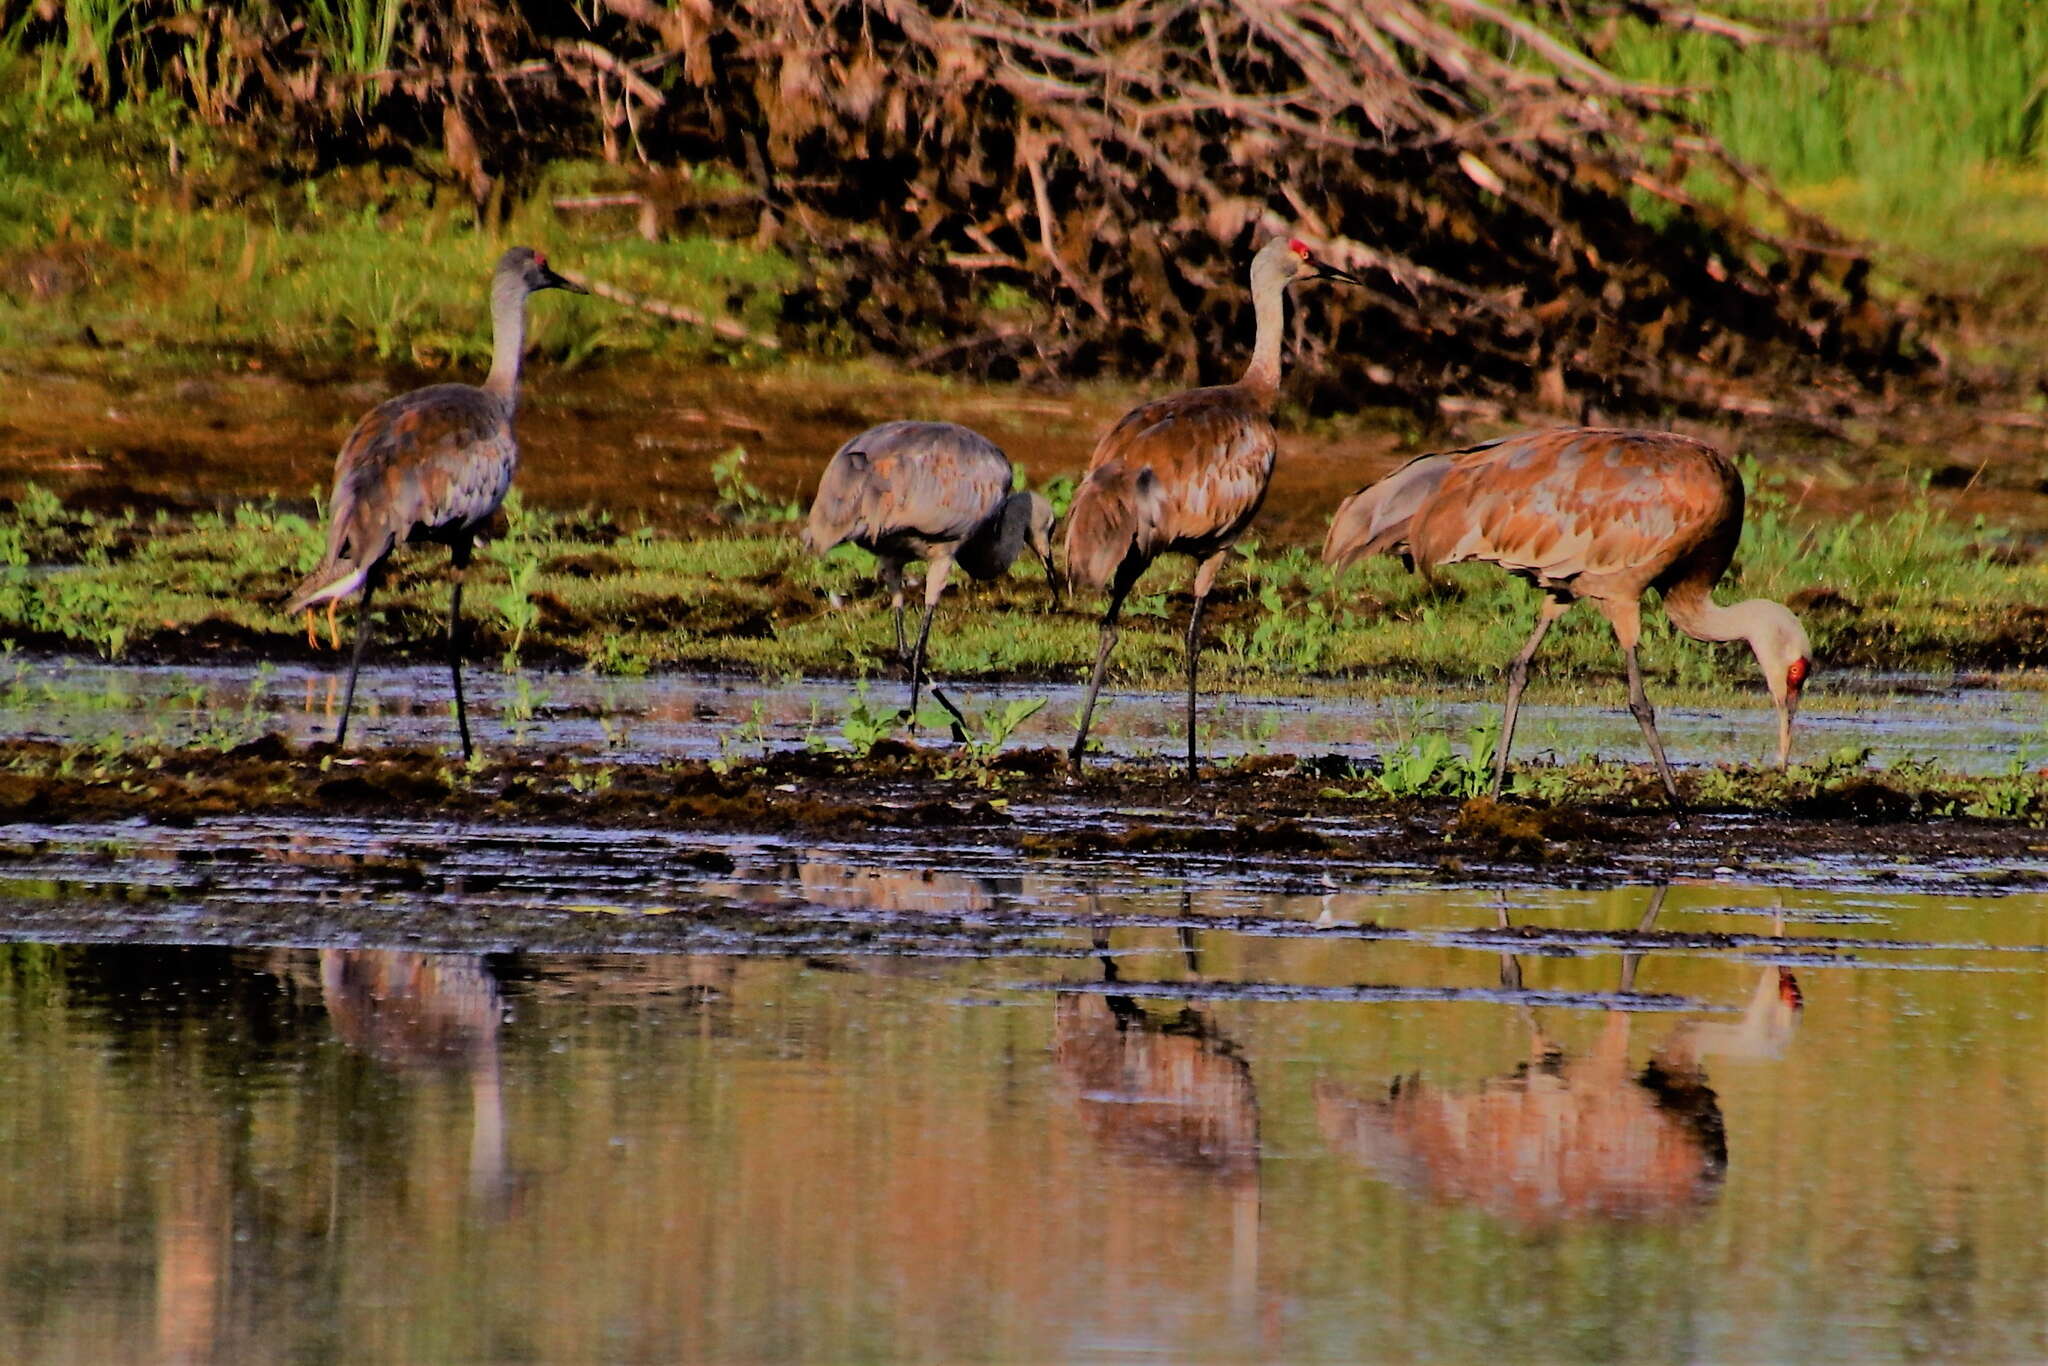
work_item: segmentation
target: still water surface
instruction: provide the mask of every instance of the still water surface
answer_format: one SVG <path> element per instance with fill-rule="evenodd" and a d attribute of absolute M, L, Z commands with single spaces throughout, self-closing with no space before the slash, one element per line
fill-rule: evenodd
<path fill-rule="evenodd" d="M 855 685 L 837 679 L 784 682 L 694 674 L 623 678 L 472 666 L 465 684 L 478 744 L 487 751 L 581 748 L 633 763 L 840 741 L 839 725 L 855 697 Z M 43 659 L 0 678 L 0 734 L 89 744 L 111 734 L 174 743 L 234 743 L 269 728 L 299 742 L 333 738 L 346 670 L 339 660 L 334 667 L 139 667 Z M 2048 758 L 2048 706 L 2025 678 L 1827 674 L 1808 694 L 1797 724 L 1795 758 L 1812 761 L 1845 747 L 1867 747 L 1879 766 L 1924 759 L 1967 773 L 2037 766 Z M 1199 724 L 1205 753 L 1218 757 L 1265 752 L 1308 754 L 1341 752 L 1363 759 L 1430 733 L 1444 732 L 1462 747 L 1467 729 L 1498 720 L 1500 695 L 1491 689 L 1440 690 L 1421 697 L 1272 697 L 1220 692 L 1205 698 Z M 452 696 L 444 667 L 366 667 L 351 733 L 360 743 L 453 745 Z M 1526 704 L 1518 729 L 1517 757 L 1569 761 L 1588 754 L 1645 763 L 1642 736 L 1618 691 L 1593 687 L 1580 705 Z M 1775 756 L 1776 718 L 1760 690 L 1739 705 L 1708 708 L 1662 704 L 1658 724 L 1679 765 L 1769 761 Z M 1106 691 L 1093 733 L 1109 753 L 1170 757 L 1185 744 L 1181 694 Z M 949 693 L 974 716 L 1025 698 L 1046 703 L 1017 729 L 1014 745 L 1069 744 L 1082 696 L 1075 684 L 948 684 Z M 904 685 L 893 678 L 874 680 L 870 706 L 902 705 Z"/>
<path fill-rule="evenodd" d="M 10 1360 L 1704 1360 L 2039 1359 L 2045 1350 L 2048 896 L 1978 898 L 1710 885 L 1594 892 L 1377 886 L 1179 864 L 1002 870 L 992 855 L 946 867 L 900 851 L 732 843 L 732 866 L 622 880 L 442 881 L 337 873 L 314 841 L 252 873 L 89 829 L 19 846 L 0 895 L 0 951 L 0 1357 Z M 523 944 L 595 943 L 596 952 L 426 953 L 438 925 L 511 919 Z M 178 943 L 66 943 L 65 924 Z M 195 855 L 238 837 L 182 831 Z"/>

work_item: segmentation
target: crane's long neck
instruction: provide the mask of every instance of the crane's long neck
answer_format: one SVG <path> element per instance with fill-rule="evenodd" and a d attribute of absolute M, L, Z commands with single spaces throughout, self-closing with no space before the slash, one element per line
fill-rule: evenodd
<path fill-rule="evenodd" d="M 1664 601 L 1667 613 L 1674 625 L 1690 637 L 1703 641 L 1722 642 L 1741 639 L 1752 642 L 1785 611 L 1781 605 L 1766 599 L 1751 599 L 1725 607 L 1714 602 L 1706 584 L 1688 583 L 1675 586 L 1665 594 Z"/>
<path fill-rule="evenodd" d="M 515 404 L 524 348 L 525 330 L 525 289 L 517 276 L 502 276 L 495 281 L 492 292 L 493 354 L 492 367 L 483 387 L 488 392 L 504 400 L 508 405 Z"/>
<path fill-rule="evenodd" d="M 1029 494 L 1019 491 L 1009 495 L 995 514 L 961 545 L 956 562 L 976 579 L 989 580 L 1001 575 L 1021 554 L 1027 539 L 1030 515 Z"/>
<path fill-rule="evenodd" d="M 1256 393 L 1269 408 L 1279 388 L 1285 323 L 1284 296 L 1287 282 L 1283 279 L 1254 279 L 1253 290 L 1256 326 L 1253 353 L 1241 380 L 1243 387 Z"/>

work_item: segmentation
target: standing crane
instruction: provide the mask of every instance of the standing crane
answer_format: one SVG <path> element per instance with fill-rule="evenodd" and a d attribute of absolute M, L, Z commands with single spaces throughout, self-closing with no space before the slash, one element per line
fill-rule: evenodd
<path fill-rule="evenodd" d="M 1061 588 L 1050 550 L 1054 516 L 1049 500 L 1037 492 L 1012 490 L 1013 472 L 1009 459 L 991 440 L 963 426 L 946 422 L 894 421 L 878 425 L 846 441 L 827 464 L 801 537 L 806 549 L 820 556 L 848 540 L 878 557 L 878 579 L 891 593 L 898 658 L 905 656 L 903 567 L 911 560 L 925 560 L 924 612 L 916 643 L 909 656 L 910 700 L 907 714 L 914 722 L 927 642 L 937 604 L 955 563 L 979 581 L 1000 577 L 1027 547 L 1044 563 L 1056 609 Z"/>
<path fill-rule="evenodd" d="M 1139 406 L 1126 414 L 1098 441 L 1069 512 L 1065 559 L 1070 582 L 1108 594 L 1095 662 L 1070 760 L 1078 767 L 1110 655 L 1119 636 L 1117 621 L 1126 596 L 1153 561 L 1167 552 L 1187 555 L 1197 563 L 1186 641 L 1187 687 L 1187 774 L 1197 778 L 1196 704 L 1199 631 L 1204 605 L 1227 551 L 1247 528 L 1263 502 L 1275 464 L 1278 436 L 1271 417 L 1281 375 L 1285 290 L 1299 280 L 1332 279 L 1361 284 L 1353 275 L 1323 263 L 1299 239 L 1273 238 L 1254 256 L 1249 273 L 1257 328 L 1252 357 L 1238 383 L 1183 391 Z"/>
<path fill-rule="evenodd" d="M 528 295 L 546 289 L 588 292 L 551 270 L 540 250 L 514 246 L 501 257 L 492 280 L 493 361 L 483 386 L 439 383 L 384 401 L 358 422 L 337 455 L 326 551 L 318 567 L 297 587 L 285 610 L 291 616 L 359 593 L 356 639 L 335 744 L 344 742 L 369 628 L 371 599 L 394 549 L 402 542 L 435 542 L 449 546 L 454 572 L 446 644 L 464 759 L 473 753 L 462 686 L 458 633 L 463 580 L 478 532 L 498 509 L 516 472 L 519 455 L 514 426 Z"/>
<path fill-rule="evenodd" d="M 1530 662 L 1553 623 L 1581 599 L 1591 599 L 1608 621 L 1625 656 L 1630 710 L 1642 729 L 1672 806 L 1681 804 L 1637 663 L 1641 597 L 1649 588 L 1660 591 L 1666 615 L 1680 631 L 1700 641 L 1748 641 L 1778 712 L 1778 764 L 1788 763 L 1793 721 L 1811 665 L 1810 641 L 1796 617 L 1780 603 L 1758 598 L 1722 607 L 1710 595 L 1730 565 L 1742 531 L 1745 489 L 1732 463 L 1713 446 L 1675 433 L 1569 428 L 1509 436 L 1463 450 L 1422 456 L 1342 503 L 1326 540 L 1323 558 L 1335 568 L 1375 553 L 1403 550 L 1424 573 L 1441 564 L 1487 561 L 1531 582 L 1545 593 L 1533 632 L 1512 664 L 1491 792 L 1500 793 Z"/>

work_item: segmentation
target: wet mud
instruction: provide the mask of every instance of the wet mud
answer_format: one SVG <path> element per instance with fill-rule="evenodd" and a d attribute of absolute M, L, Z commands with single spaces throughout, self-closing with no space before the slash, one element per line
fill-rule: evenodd
<path fill-rule="evenodd" d="M 1036 860 L 1235 866 L 1293 877 L 1381 876 L 1463 883 L 1561 882 L 1579 884 L 1760 874 L 1824 884 L 1962 885 L 1981 890 L 2048 882 L 2048 833 L 2028 822 L 1955 815 L 1960 799 L 1892 785 L 1880 772 L 1827 781 L 1716 769 L 1724 799 L 1674 818 L 1645 765 L 1615 795 L 1585 802 L 1438 798 L 1374 799 L 1340 756 L 1313 761 L 1270 755 L 1209 769 L 1195 785 L 1169 764 L 1096 761 L 1073 774 L 1058 751 L 1035 748 L 981 756 L 886 740 L 861 760 L 843 752 L 780 751 L 757 759 L 615 763 L 593 754 L 557 753 L 463 766 L 437 749 L 338 750 L 326 743 L 298 746 L 274 733 L 228 750 L 148 747 L 97 759 L 72 746 L 19 741 L 0 746 L 0 823 L 44 827 L 122 821 L 183 828 L 226 817 L 453 823 L 466 832 L 539 826 L 699 835 L 829 838 L 883 843 L 913 835 L 923 847 L 992 849 L 1023 864 Z M 685 848 L 675 856 L 718 862 L 715 850 Z M 1709 778 L 1696 772 L 1680 775 L 1689 792 Z"/>

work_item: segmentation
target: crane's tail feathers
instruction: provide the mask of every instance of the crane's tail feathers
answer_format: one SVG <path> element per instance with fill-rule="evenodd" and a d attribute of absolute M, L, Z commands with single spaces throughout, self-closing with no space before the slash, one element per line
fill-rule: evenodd
<path fill-rule="evenodd" d="M 1321 556 L 1332 568 L 1340 568 L 1373 555 L 1394 550 L 1406 542 L 1412 519 L 1449 473 L 1454 453 L 1423 455 L 1345 500 L 1334 515 Z"/>
<path fill-rule="evenodd" d="M 346 561 L 324 563 L 304 579 L 294 591 L 283 608 L 285 616 L 294 616 L 318 604 L 339 600 L 359 591 L 368 575 L 370 567 Z"/>
<path fill-rule="evenodd" d="M 1070 592 L 1107 590 L 1132 552 L 1139 532 L 1138 509 L 1117 480 L 1101 478 L 1100 468 L 1078 487 L 1068 513 L 1065 539 L 1066 585 Z"/>

